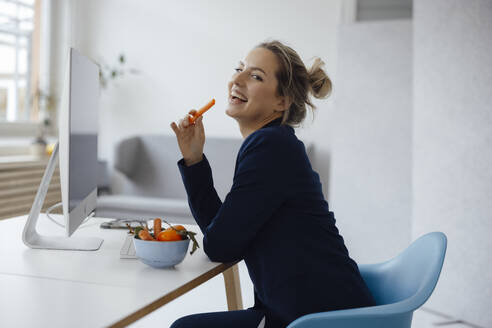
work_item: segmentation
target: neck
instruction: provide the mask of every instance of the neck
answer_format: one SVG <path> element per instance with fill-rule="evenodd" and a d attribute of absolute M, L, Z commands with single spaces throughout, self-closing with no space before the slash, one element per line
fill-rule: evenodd
<path fill-rule="evenodd" d="M 272 114 L 264 118 L 260 121 L 256 122 L 238 122 L 240 127 L 240 131 L 244 139 L 246 139 L 249 135 L 262 127 L 272 121 L 283 116 L 283 112 L 273 112 Z"/>

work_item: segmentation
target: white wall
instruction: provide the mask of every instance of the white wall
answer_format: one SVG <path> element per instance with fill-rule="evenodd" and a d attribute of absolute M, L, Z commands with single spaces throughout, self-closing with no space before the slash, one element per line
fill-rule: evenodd
<path fill-rule="evenodd" d="M 330 145 L 330 184 L 329 201 L 337 219 L 337 224 L 349 247 L 352 257 L 362 264 L 388 260 L 407 247 L 410 240 L 411 214 L 411 130 L 412 36 L 412 24 L 410 20 L 389 21 L 348 24 L 340 27 L 337 78 L 335 105 L 329 114 L 328 138 Z"/>
<path fill-rule="evenodd" d="M 142 71 L 139 76 L 127 76 L 102 91 L 99 140 L 100 156 L 111 161 L 114 143 L 123 137 L 140 133 L 158 133 L 174 135 L 168 124 L 180 118 L 190 109 L 201 105 L 214 96 L 218 103 L 205 117 L 206 135 L 241 137 L 236 122 L 225 114 L 226 86 L 235 66 L 255 44 L 268 38 L 277 38 L 293 46 L 309 66 L 313 56 L 320 56 L 326 63 L 326 70 L 333 80 L 334 90 L 332 98 L 313 101 L 319 107 L 314 118 L 310 115 L 297 133 L 301 139 L 314 141 L 314 167 L 322 179 L 324 195 L 328 198 L 328 184 L 331 183 L 330 207 L 335 213 L 338 225 L 354 258 L 366 262 L 387 259 L 406 245 L 409 240 L 410 124 L 410 23 L 406 21 L 389 21 L 382 23 L 362 23 L 346 27 L 338 34 L 342 10 L 342 1 L 308 0 L 300 4 L 296 1 L 250 1 L 247 6 L 235 1 L 148 1 L 144 3 L 128 0 L 74 0 L 70 1 L 54 0 L 55 34 L 58 45 L 52 65 L 55 77 L 62 74 L 66 48 L 71 44 L 97 61 L 113 63 L 121 52 L 125 53 L 129 66 Z M 336 72 L 338 56 L 343 60 L 339 66 L 344 74 L 338 82 Z M 62 84 L 56 77 L 52 87 L 60 91 Z M 382 235 L 377 241 L 367 236 Z M 333 107 L 334 98 L 338 108 Z"/>
<path fill-rule="evenodd" d="M 285 42 L 295 48 L 309 67 L 312 63 L 311 57 L 319 55 L 326 63 L 326 71 L 334 78 L 336 63 L 336 30 L 340 17 L 340 0 L 278 1 L 256 1 L 243 2 L 223 0 L 209 1 L 152 1 L 110 0 L 64 1 L 56 0 L 59 12 L 67 12 L 66 18 L 58 16 L 58 24 L 69 31 L 68 37 L 57 39 L 73 45 L 95 60 L 113 63 L 122 51 L 127 56 L 128 66 L 142 71 L 140 75 L 126 77 L 102 92 L 99 144 L 101 158 L 111 159 L 114 143 L 123 137 L 140 133 L 158 133 L 174 135 L 169 124 L 183 117 L 189 109 L 201 106 L 212 97 L 216 97 L 217 105 L 207 113 L 204 122 L 207 135 L 241 137 L 237 123 L 224 113 L 227 93 L 227 83 L 237 64 L 254 45 L 268 38 L 275 38 Z M 316 100 L 320 114 L 312 125 L 310 116 L 306 121 L 306 129 L 299 129 L 297 133 L 300 138 L 310 140 L 311 134 L 324 135 L 329 117 L 325 114 L 333 101 L 329 99 L 321 101 Z M 322 159 L 314 164 L 323 180 L 327 174 L 327 166 Z M 327 145 L 321 141 L 316 147 L 319 154 L 327 153 Z M 67 46 L 60 43 L 57 48 L 61 51 Z M 56 77 L 61 74 L 53 68 Z M 62 83 L 54 83 L 59 89 Z"/>
<path fill-rule="evenodd" d="M 415 0 L 414 5 L 414 108 L 413 151 L 413 237 L 435 230 L 442 231 L 448 236 L 448 248 L 440 280 L 434 292 L 426 306 L 484 327 L 492 327 L 492 272 L 492 118 L 491 96 L 492 90 L 492 1 L 478 0 L 449 1 L 445 0 Z"/>

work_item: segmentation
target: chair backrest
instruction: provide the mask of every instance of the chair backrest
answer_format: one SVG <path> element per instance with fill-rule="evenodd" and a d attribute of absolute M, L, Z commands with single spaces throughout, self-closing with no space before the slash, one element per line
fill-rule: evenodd
<path fill-rule="evenodd" d="M 400 304 L 408 311 L 412 311 L 421 306 L 429 297 L 432 293 L 437 283 L 440 274 L 444 259 L 447 245 L 447 237 L 441 232 L 433 232 L 422 236 L 416 240 L 405 250 L 394 258 L 388 261 L 376 264 L 359 265 L 359 268 L 362 276 L 376 301 L 377 305 L 382 305 L 400 302 L 405 304 Z"/>

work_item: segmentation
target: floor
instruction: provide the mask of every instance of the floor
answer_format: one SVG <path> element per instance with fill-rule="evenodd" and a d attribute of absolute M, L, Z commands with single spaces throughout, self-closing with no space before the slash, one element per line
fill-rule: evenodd
<path fill-rule="evenodd" d="M 195 313 L 205 312 L 226 311 L 227 309 L 223 276 L 220 275 L 205 283 L 170 303 L 155 311 L 131 325 L 132 328 L 158 327 L 162 328 L 171 326 L 173 321 L 182 316 Z M 458 322 L 455 319 L 438 314 L 424 307 L 414 312 L 412 327 L 419 328 L 433 328 L 437 327 L 454 328 L 460 328 L 479 327 Z M 253 305 L 253 288 L 244 262 L 241 262 L 239 266 L 240 277 L 244 309 Z"/>

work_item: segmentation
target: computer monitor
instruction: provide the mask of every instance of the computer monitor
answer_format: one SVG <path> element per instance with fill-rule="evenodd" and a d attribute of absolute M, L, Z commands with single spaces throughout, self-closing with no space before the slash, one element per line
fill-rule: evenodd
<path fill-rule="evenodd" d="M 26 245 L 32 248 L 40 248 L 74 250 L 98 250 L 103 241 L 101 238 L 89 237 L 70 237 L 85 219 L 95 210 L 97 195 L 97 175 L 98 169 L 97 150 L 99 86 L 99 67 L 93 62 L 75 49 L 70 48 L 59 115 L 59 141 L 55 146 L 39 188 L 23 232 L 23 240 Z M 39 235 L 36 230 L 36 224 L 59 154 L 60 179 L 63 211 L 65 222 L 66 233 L 65 237 Z"/>
<path fill-rule="evenodd" d="M 69 90 L 68 97 L 63 98 L 69 103 L 64 105 L 59 116 L 60 177 L 64 218 L 66 218 L 66 232 L 69 237 L 82 222 L 96 208 L 98 163 L 97 152 L 99 86 L 99 69 L 97 65 L 74 49 L 70 49 L 70 65 L 68 81 Z"/>

